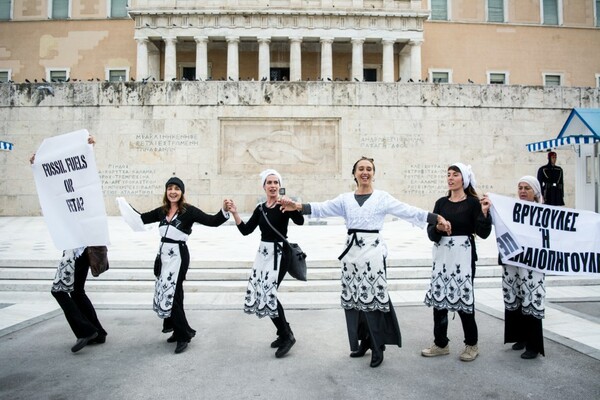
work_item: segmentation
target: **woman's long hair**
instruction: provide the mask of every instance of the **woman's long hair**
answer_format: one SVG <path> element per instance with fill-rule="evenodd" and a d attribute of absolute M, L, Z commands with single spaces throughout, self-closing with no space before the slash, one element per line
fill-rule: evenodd
<path fill-rule="evenodd" d="M 466 195 L 472 197 L 473 197 L 479 200 L 479 197 L 476 191 L 472 186 L 473 185 L 469 184 L 466 189 L 464 189 Z M 464 178 L 462 175 L 462 171 L 456 166 L 453 165 L 448 168 L 448 172 L 450 170 L 460 173 L 464 183 Z M 449 189 L 448 193 L 448 197 L 452 196 L 451 195 L 451 191 Z"/>

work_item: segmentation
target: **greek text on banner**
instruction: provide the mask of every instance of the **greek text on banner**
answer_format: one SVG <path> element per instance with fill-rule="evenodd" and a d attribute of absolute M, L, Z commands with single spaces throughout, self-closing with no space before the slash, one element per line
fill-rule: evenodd
<path fill-rule="evenodd" d="M 600 272 L 600 215 L 590 211 L 572 209 L 564 207 L 544 205 L 489 193 L 488 196 L 492 202 L 491 212 L 495 229 L 498 250 L 503 263 L 538 271 L 550 275 L 598 276 Z"/>

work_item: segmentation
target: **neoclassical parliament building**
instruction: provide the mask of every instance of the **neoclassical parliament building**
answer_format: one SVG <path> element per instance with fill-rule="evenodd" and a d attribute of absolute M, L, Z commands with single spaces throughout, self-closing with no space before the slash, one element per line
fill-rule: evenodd
<path fill-rule="evenodd" d="M 109 214 L 117 214 L 114 197 L 124 196 L 143 210 L 156 204 L 162 193 L 166 179 L 176 173 L 186 182 L 188 200 L 209 210 L 218 208 L 223 198 L 234 195 L 242 211 L 251 211 L 262 193 L 256 178 L 260 171 L 271 166 L 284 174 L 288 193 L 305 200 L 323 200 L 352 189 L 351 166 L 360 155 L 374 157 L 377 165 L 377 186 L 406 202 L 428 209 L 445 191 L 446 166 L 458 160 L 473 165 L 481 190 L 514 196 L 516 178 L 533 174 L 547 161 L 545 153 L 528 153 L 525 144 L 555 138 L 572 108 L 600 108 L 600 0 L 55 0 L 0 0 L 0 135 L 0 140 L 14 144 L 12 152 L 0 152 L 1 177 L 0 215 L 38 215 L 40 206 L 27 161 L 46 137 L 85 128 L 97 137 L 95 150 Z M 598 210 L 598 144 L 591 148 L 559 149 L 558 163 L 565 170 L 565 199 L 568 206 Z"/>
<path fill-rule="evenodd" d="M 397 82 L 419 82 L 531 85 L 598 86 L 600 79 L 600 1 L 595 0 L 83 0 L 0 0 L 0 80 L 14 82 L 75 79 L 126 80 L 279 80 L 300 81 L 323 80 Z"/>

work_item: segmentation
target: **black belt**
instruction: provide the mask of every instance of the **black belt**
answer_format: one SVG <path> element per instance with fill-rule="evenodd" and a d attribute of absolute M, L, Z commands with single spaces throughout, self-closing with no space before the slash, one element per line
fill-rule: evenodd
<path fill-rule="evenodd" d="M 341 260 L 349 251 L 355 242 L 358 243 L 357 234 L 358 233 L 379 233 L 379 231 L 377 230 L 370 230 L 354 229 L 350 229 L 347 231 L 348 235 L 352 235 L 352 238 L 348 244 L 348 245 L 341 255 L 338 258 L 338 260 Z"/>
<path fill-rule="evenodd" d="M 161 239 L 162 244 L 163 243 L 168 243 L 181 244 L 179 245 L 184 244 L 184 246 L 186 242 L 184 241 L 177 241 L 169 238 L 163 237 Z"/>
<path fill-rule="evenodd" d="M 357 233 L 379 233 L 379 230 L 370 230 L 354 229 L 350 229 L 347 231 L 348 235 L 349 235 Z"/>

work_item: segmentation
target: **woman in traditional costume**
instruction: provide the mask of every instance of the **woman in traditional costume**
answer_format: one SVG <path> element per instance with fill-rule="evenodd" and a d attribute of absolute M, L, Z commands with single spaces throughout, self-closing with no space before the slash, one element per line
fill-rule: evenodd
<path fill-rule="evenodd" d="M 545 273 L 511 265 L 503 265 L 502 285 L 505 308 L 505 318 L 504 343 L 513 343 L 512 350 L 526 350 L 520 356 L 524 359 L 535 359 L 539 354 L 544 355 L 542 320 L 545 314 Z M 524 176 L 518 182 L 518 196 L 520 200 L 543 203 L 539 181 L 534 176 Z"/>
<path fill-rule="evenodd" d="M 449 233 L 443 225 L 430 224 L 427 229 L 430 240 L 434 241 L 433 254 L 433 268 L 430 286 L 425 297 L 425 304 L 433 308 L 434 326 L 434 342 L 431 347 L 422 350 L 421 354 L 427 358 L 449 354 L 449 340 L 447 336 L 448 322 L 448 311 L 457 312 L 461 318 L 465 339 L 465 348 L 459 357 L 463 361 L 473 361 L 478 355 L 478 333 L 475 317 L 473 283 L 475 275 L 475 264 L 477 257 L 474 235 L 486 239 L 491 232 L 491 217 L 489 213 L 490 202 L 485 198 L 480 201 L 475 189 L 475 178 L 470 166 L 458 162 L 448 167 L 447 182 L 449 191 L 447 195 L 437 200 L 434 207 L 434 213 L 438 213 L 448 220 L 451 226 Z"/>
<path fill-rule="evenodd" d="M 344 309 L 351 352 L 350 357 L 362 357 L 370 348 L 372 353 L 370 367 L 378 367 L 382 362 L 386 344 L 401 346 L 401 335 L 394 308 L 389 296 L 386 269 L 387 248 L 380 232 L 383 228 L 384 220 L 388 213 L 423 228 L 429 223 L 447 225 L 447 221 L 443 217 L 403 203 L 384 191 L 374 189 L 373 185 L 375 170 L 374 159 L 363 157 L 353 164 L 352 175 L 358 187 L 355 191 L 342 194 L 334 199 L 323 202 L 313 202 L 306 204 L 297 203 L 285 198 L 281 200 L 282 207 L 287 211 L 301 210 L 303 214 L 310 214 L 318 218 L 340 216 L 344 218 L 347 230 L 346 246 L 339 258 L 341 262 L 341 304 Z"/>
<path fill-rule="evenodd" d="M 186 349 L 195 332 L 189 325 L 184 310 L 184 298 L 183 285 L 189 265 L 190 257 L 186 242 L 192 231 L 192 225 L 196 223 L 213 227 L 219 226 L 229 219 L 228 202 L 224 201 L 222 210 L 213 215 L 209 215 L 193 205 L 186 203 L 184 195 L 185 187 L 181 179 L 173 177 L 166 182 L 162 206 L 140 215 L 144 224 L 159 222 L 159 233 L 161 237 L 159 270 L 155 269 L 156 280 L 153 307 L 159 318 L 163 319 L 163 333 L 173 331 L 172 336 L 166 340 L 170 343 L 176 342 L 175 354 L 181 353 Z"/>
<path fill-rule="evenodd" d="M 271 224 L 282 236 L 287 237 L 288 224 L 290 219 L 297 225 L 303 225 L 305 217 L 299 212 L 283 213 L 278 205 L 279 191 L 282 185 L 281 175 L 275 170 L 268 169 L 260 173 L 261 184 L 266 195 L 266 201 L 257 205 L 248 221 L 243 223 L 234 204 L 230 210 L 240 232 L 245 236 L 251 234 L 258 227 L 261 233 L 261 239 L 248 282 L 244 306 L 244 311 L 249 314 L 254 314 L 261 318 L 268 316 L 277 329 L 277 339 L 271 343 L 271 347 L 276 349 L 275 357 L 280 358 L 287 354 L 296 341 L 287 319 L 282 305 L 278 297 L 277 291 L 287 271 L 285 261 L 282 262 L 283 240 L 272 228 Z"/>
<path fill-rule="evenodd" d="M 80 248 L 64 250 L 56 272 L 51 291 L 52 295 L 61 307 L 70 327 L 77 339 L 71 349 L 74 353 L 79 351 L 89 344 L 103 344 L 106 340 L 107 333 L 98 319 L 94 306 L 84 290 L 90 265 L 88 247 L 80 247 Z M 96 140 L 90 134 L 87 144 L 94 145 Z M 29 158 L 32 165 L 35 160 L 35 153 Z"/>

